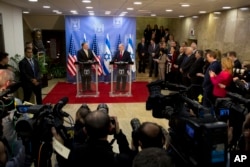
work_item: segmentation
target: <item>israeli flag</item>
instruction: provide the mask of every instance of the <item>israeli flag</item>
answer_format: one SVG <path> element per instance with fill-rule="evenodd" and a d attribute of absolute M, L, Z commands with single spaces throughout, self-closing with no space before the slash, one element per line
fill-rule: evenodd
<path fill-rule="evenodd" d="M 112 58 L 111 55 L 111 48 L 109 38 L 109 36 L 108 33 L 105 41 L 105 47 L 103 61 L 103 74 L 106 75 L 110 74 L 109 64 Z"/>
<path fill-rule="evenodd" d="M 135 60 L 135 56 L 133 46 L 131 34 L 130 35 L 128 41 L 127 51 L 131 53 L 130 54 L 131 58 L 134 63 L 131 68 L 132 72 L 135 72 L 136 70 L 136 68 L 135 63 L 136 65 Z"/>

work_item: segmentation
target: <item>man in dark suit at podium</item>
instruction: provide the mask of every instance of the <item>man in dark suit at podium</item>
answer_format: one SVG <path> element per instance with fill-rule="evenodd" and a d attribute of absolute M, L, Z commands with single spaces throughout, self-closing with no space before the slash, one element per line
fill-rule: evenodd
<path fill-rule="evenodd" d="M 117 64 L 117 69 L 118 73 L 117 74 L 116 87 L 116 91 L 120 91 L 120 83 L 122 79 L 122 91 L 125 91 L 126 86 L 127 70 L 128 63 L 131 63 L 132 61 L 130 54 L 128 51 L 124 50 L 124 44 L 119 44 L 119 50 L 115 55 L 112 60 L 112 62 L 125 62 L 125 64 Z"/>
<path fill-rule="evenodd" d="M 94 56 L 93 53 L 91 49 L 89 49 L 89 46 L 87 42 L 83 42 L 85 43 L 82 43 L 82 49 L 78 50 L 77 55 L 77 59 L 79 63 L 79 67 L 82 83 L 82 91 L 92 90 L 91 89 L 91 62 L 95 61 L 94 60 Z"/>

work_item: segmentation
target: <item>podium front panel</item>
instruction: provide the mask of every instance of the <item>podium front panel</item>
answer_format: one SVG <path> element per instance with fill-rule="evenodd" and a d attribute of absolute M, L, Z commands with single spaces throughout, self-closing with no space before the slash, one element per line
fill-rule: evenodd
<path fill-rule="evenodd" d="M 77 63 L 76 65 L 77 73 L 76 78 L 77 84 L 76 82 L 77 90 L 76 97 L 97 97 L 99 96 L 98 85 L 98 75 L 97 71 L 98 67 L 98 64 L 86 63 Z"/>
<path fill-rule="evenodd" d="M 132 96 L 131 87 L 132 82 L 131 81 L 132 74 L 131 71 L 131 65 L 128 64 L 116 63 L 110 65 L 111 73 L 111 84 L 110 93 L 110 97 L 120 96 Z"/>

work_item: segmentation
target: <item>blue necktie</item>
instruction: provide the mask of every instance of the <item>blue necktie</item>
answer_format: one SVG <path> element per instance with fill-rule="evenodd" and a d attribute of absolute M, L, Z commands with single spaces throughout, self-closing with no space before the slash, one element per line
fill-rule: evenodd
<path fill-rule="evenodd" d="M 32 59 L 29 59 L 32 69 L 34 73 L 34 76 L 36 76 L 35 73 L 35 69 L 34 64 Z"/>

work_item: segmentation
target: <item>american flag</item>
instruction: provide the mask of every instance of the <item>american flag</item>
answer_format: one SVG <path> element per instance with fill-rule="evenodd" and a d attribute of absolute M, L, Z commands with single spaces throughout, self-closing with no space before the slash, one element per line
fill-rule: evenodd
<path fill-rule="evenodd" d="M 103 72 L 101 64 L 101 60 L 99 59 L 101 59 L 99 53 L 99 49 L 98 48 L 96 34 L 95 35 L 93 41 L 92 47 L 93 53 L 95 60 L 96 61 L 98 62 L 98 75 L 100 76 Z M 94 64 L 93 67 L 95 67 Z"/>
<path fill-rule="evenodd" d="M 75 76 L 77 72 L 76 68 L 74 63 L 77 61 L 76 51 L 74 42 L 73 37 L 71 34 L 70 45 L 69 52 L 67 60 L 67 69 L 68 71 L 71 76 Z"/>

